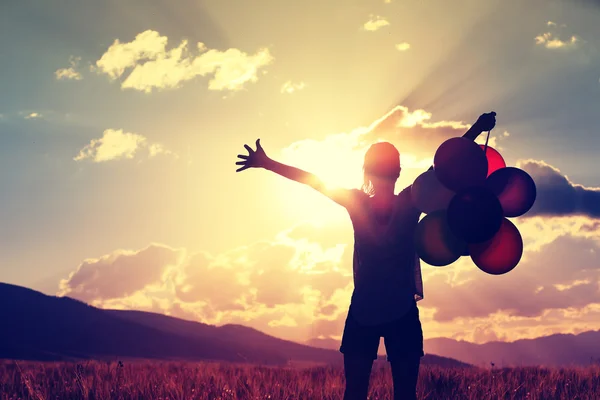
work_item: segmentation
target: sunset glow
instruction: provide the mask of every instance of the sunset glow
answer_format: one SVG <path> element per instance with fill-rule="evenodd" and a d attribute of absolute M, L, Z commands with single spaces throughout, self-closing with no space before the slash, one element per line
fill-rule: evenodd
<path fill-rule="evenodd" d="M 597 2 L 550 0 L 535 4 L 514 0 L 448 2 L 443 0 L 262 2 L 207 1 L 110 0 L 94 2 L 6 2 L 0 6 L 3 22 L 0 115 L 0 280 L 55 295 L 68 296 L 102 308 L 143 310 L 211 324 L 242 324 L 281 338 L 302 342 L 318 337 L 340 339 L 352 292 L 353 231 L 347 211 L 314 190 L 258 168 L 236 173 L 236 157 L 259 138 L 269 157 L 316 174 L 328 187 L 361 188 L 364 154 L 373 143 L 390 141 L 400 152 L 402 171 L 395 191 L 403 190 L 432 165 L 436 149 L 447 139 L 463 135 L 483 112 L 497 111 L 497 122 L 488 142 L 504 157 L 506 164 L 527 170 L 538 186 L 538 199 L 530 214 L 514 219 L 526 245 L 520 265 L 504 276 L 486 276 L 466 256 L 446 268 L 423 265 L 424 299 L 418 302 L 426 338 L 445 337 L 481 343 L 600 329 L 600 172 L 594 167 L 600 147 L 597 116 L 600 105 L 600 9 Z"/>

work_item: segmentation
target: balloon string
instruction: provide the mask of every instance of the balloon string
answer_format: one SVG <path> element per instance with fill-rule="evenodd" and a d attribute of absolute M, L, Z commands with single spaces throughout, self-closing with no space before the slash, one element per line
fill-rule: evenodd
<path fill-rule="evenodd" d="M 486 140 L 484 148 L 484 153 L 487 153 L 488 143 L 490 135 L 491 130 L 489 130 L 487 134 Z"/>

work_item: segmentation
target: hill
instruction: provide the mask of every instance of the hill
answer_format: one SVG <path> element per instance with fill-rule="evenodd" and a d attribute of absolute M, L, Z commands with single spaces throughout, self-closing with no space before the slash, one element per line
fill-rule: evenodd
<path fill-rule="evenodd" d="M 428 339 L 423 342 L 426 353 L 430 353 L 478 366 L 489 366 L 491 362 L 498 366 L 581 366 L 596 364 L 600 361 L 600 331 L 588 331 L 576 335 L 570 334 L 558 334 L 532 339 L 519 340 L 512 342 L 503 342 L 497 341 L 480 344 L 446 338 L 440 338 Z M 328 349 L 339 349 L 339 341 L 328 338 L 324 339 L 317 338 L 306 341 L 306 345 Z"/>
<path fill-rule="evenodd" d="M 49 296 L 26 288 L 7 284 L 0 284 L 0 317 L 3 327 L 0 331 L 0 358 L 36 360 L 100 359 L 129 358 L 172 360 L 212 360 L 238 362 L 248 362 L 280 365 L 285 363 L 294 355 L 298 355 L 298 347 L 305 347 L 312 362 L 341 362 L 339 354 L 334 351 L 315 349 L 289 342 L 289 348 L 283 343 L 277 349 L 258 344 L 238 343 L 226 336 L 232 328 L 222 328 L 146 313 L 102 310 L 70 298 Z M 190 327 L 185 334 L 185 326 Z M 226 333 L 221 338 L 220 331 Z"/>
<path fill-rule="evenodd" d="M 0 358 L 34 360 L 117 359 L 126 359 L 130 358 L 191 361 L 206 360 L 258 363 L 269 365 L 282 365 L 292 363 L 340 364 L 343 358 L 337 348 L 325 349 L 276 338 L 252 328 L 239 325 L 214 326 L 149 312 L 99 309 L 70 298 L 50 296 L 22 287 L 0 283 L 0 320 L 4 322 L 0 333 Z M 448 358 L 428 354 L 423 360 L 423 364 L 431 365 L 463 367 L 468 365 Z"/>
<path fill-rule="evenodd" d="M 498 366 L 532 366 L 536 365 L 553 366 L 584 366 L 600 362 L 600 331 L 587 331 L 576 335 L 572 334 L 558 334 L 532 339 L 525 339 L 512 342 L 501 342 L 497 341 L 479 344 L 444 338 L 427 339 L 424 344 L 427 351 L 461 360 L 476 365 L 489 365 L 492 361 Z"/>

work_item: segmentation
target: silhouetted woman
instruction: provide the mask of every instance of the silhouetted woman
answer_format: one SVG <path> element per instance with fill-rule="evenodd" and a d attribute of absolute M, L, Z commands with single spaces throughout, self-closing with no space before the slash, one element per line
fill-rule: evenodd
<path fill-rule="evenodd" d="M 292 180 L 311 186 L 347 209 L 354 228 L 354 254 L 353 258 L 354 288 L 346 321 L 340 350 L 344 356 L 346 386 L 344 399 L 366 399 L 372 365 L 377 356 L 380 337 L 384 338 L 387 356 L 392 368 L 394 391 L 394 399 L 416 399 L 416 389 L 420 360 L 423 355 L 423 335 L 416 301 L 423 298 L 420 265 L 414 246 L 414 233 L 421 213 L 412 203 L 409 186 L 398 194 L 394 194 L 395 185 L 401 171 L 399 151 L 391 144 L 386 142 L 375 143 L 366 152 L 364 160 L 364 183 L 361 189 L 331 189 L 311 173 L 274 161 L 267 156 L 258 139 L 255 150 L 245 145 L 249 155 L 239 155 L 237 172 L 250 168 L 264 168 Z M 495 125 L 495 112 L 481 115 L 463 137 L 475 140 L 482 132 L 491 130 Z"/>

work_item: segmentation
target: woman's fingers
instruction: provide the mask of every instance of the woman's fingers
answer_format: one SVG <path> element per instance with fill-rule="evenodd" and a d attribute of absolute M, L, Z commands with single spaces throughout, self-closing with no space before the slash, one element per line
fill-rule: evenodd
<path fill-rule="evenodd" d="M 234 164 L 238 165 L 246 165 L 247 163 L 247 161 L 239 161 Z"/>
<path fill-rule="evenodd" d="M 262 147 L 260 143 L 260 138 L 256 140 L 256 144 L 257 150 L 260 149 L 262 150 Z"/>
<path fill-rule="evenodd" d="M 247 160 L 249 157 L 250 156 L 238 154 L 237 157 L 242 159 Z"/>
<path fill-rule="evenodd" d="M 253 149 L 246 144 L 244 145 L 245 149 L 250 153 L 248 154 L 252 154 L 254 151 Z"/>
<path fill-rule="evenodd" d="M 240 172 L 244 170 L 249 168 L 249 166 L 246 165 L 242 166 L 243 167 L 237 169 L 236 172 Z"/>

